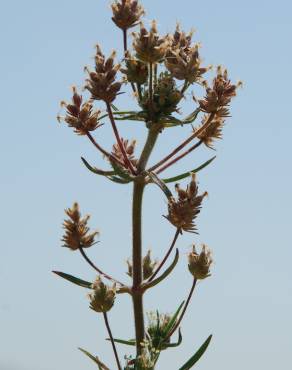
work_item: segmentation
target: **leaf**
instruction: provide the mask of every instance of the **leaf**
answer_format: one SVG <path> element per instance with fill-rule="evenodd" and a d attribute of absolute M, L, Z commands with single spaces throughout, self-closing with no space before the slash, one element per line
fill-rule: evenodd
<path fill-rule="evenodd" d="M 52 271 L 52 272 L 61 277 L 69 281 L 74 284 L 85 288 L 92 289 L 92 283 L 78 278 L 68 274 L 62 272 L 56 271 Z"/>
<path fill-rule="evenodd" d="M 212 335 L 210 335 L 207 339 L 193 356 L 178 370 L 188 370 L 192 368 L 198 361 L 202 356 L 208 347 L 209 344 L 212 338 Z"/>
<path fill-rule="evenodd" d="M 142 290 L 144 287 L 145 289 L 146 290 L 158 284 L 166 278 L 172 271 L 175 267 L 178 261 L 179 257 L 179 251 L 180 250 L 176 249 L 175 257 L 172 263 L 171 264 L 164 272 L 161 276 L 148 283 L 144 283 L 146 284 L 142 286 Z"/>
<path fill-rule="evenodd" d="M 122 179 L 127 180 L 127 182 L 129 182 L 133 181 L 133 178 L 129 175 L 127 171 L 123 169 L 123 168 L 112 161 L 111 164 L 115 172 L 115 174 L 119 175 Z M 119 179 L 117 178 L 116 178 L 114 179 Z"/>
<path fill-rule="evenodd" d="M 169 183 L 181 180 L 191 175 L 189 174 L 192 173 L 196 173 L 198 172 L 209 165 L 216 157 L 217 156 L 215 156 L 210 159 L 195 169 L 184 173 L 174 177 L 168 178 L 161 180 L 165 183 Z"/>
<path fill-rule="evenodd" d="M 168 187 L 165 184 L 163 180 L 159 179 L 159 177 L 153 172 L 149 172 L 148 175 L 151 178 L 152 182 L 159 186 L 166 196 L 167 198 L 171 198 L 172 196 L 172 194 Z"/>
<path fill-rule="evenodd" d="M 182 126 L 186 124 L 190 124 L 190 123 L 194 122 L 201 110 L 199 109 L 201 108 L 197 108 L 196 110 L 192 112 L 192 113 L 182 120 L 180 120 L 172 116 L 170 116 L 170 118 L 163 121 L 165 127 L 175 127 L 180 125 Z"/>
<path fill-rule="evenodd" d="M 177 310 L 172 317 L 168 323 L 168 324 L 164 330 L 164 333 L 166 337 L 170 331 L 171 331 L 175 324 L 178 316 L 185 302 L 184 300 L 180 305 Z"/>
<path fill-rule="evenodd" d="M 136 343 L 135 339 L 128 340 L 118 339 L 114 338 L 114 342 L 126 345 L 135 346 L 136 344 Z M 110 341 L 110 338 L 106 338 L 106 340 Z"/>
<path fill-rule="evenodd" d="M 93 361 L 98 365 L 99 369 L 100 370 L 109 370 L 109 368 L 102 363 L 98 358 L 99 357 L 94 356 L 87 351 L 79 347 L 78 349 L 82 352 Z"/>
<path fill-rule="evenodd" d="M 110 181 L 121 184 L 129 184 L 127 183 L 131 182 L 124 179 L 119 178 L 121 177 L 114 176 L 110 176 L 108 177 L 107 177 Z"/>
<path fill-rule="evenodd" d="M 178 341 L 175 343 L 173 343 L 165 344 L 165 349 L 171 347 L 171 348 L 174 347 L 178 347 L 182 342 L 182 336 L 180 328 L 179 327 L 178 336 Z"/>
<path fill-rule="evenodd" d="M 86 158 L 81 157 L 81 159 L 84 164 L 87 168 L 88 169 L 92 172 L 99 175 L 106 176 L 111 176 L 116 174 L 116 172 L 114 171 L 104 171 L 99 169 L 95 167 L 93 167 L 84 159 Z"/>

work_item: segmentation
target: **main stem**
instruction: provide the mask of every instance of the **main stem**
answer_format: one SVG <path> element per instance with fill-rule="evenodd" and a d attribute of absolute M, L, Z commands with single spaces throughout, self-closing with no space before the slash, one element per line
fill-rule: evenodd
<path fill-rule="evenodd" d="M 132 293 L 134 313 L 135 326 L 136 346 L 137 356 L 141 355 L 142 349 L 141 343 L 142 343 L 145 335 L 144 322 L 143 297 L 143 293 L 141 289 L 141 284 L 143 279 L 142 262 L 142 203 L 145 184 L 142 182 L 135 182 L 133 190 L 132 226 L 132 238 L 133 248 L 132 252 L 133 272 L 133 282 Z M 159 133 L 158 131 L 150 128 L 148 132 L 148 136 L 143 150 L 137 166 L 138 172 L 140 175 L 144 171 L 156 141 Z"/>

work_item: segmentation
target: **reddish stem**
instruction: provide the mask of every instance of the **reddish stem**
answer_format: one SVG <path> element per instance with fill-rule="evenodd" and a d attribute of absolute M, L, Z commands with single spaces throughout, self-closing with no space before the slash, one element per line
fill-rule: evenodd
<path fill-rule="evenodd" d="M 165 256 L 155 271 L 152 275 L 148 280 L 148 282 L 151 282 L 157 275 L 167 260 L 171 253 L 174 247 L 179 235 L 181 231 L 178 227 L 177 229 L 174 238 L 170 247 Z"/>
<path fill-rule="evenodd" d="M 124 158 L 125 164 L 135 176 L 136 172 L 130 160 L 129 159 L 122 142 L 117 128 L 115 122 L 110 103 L 106 102 L 107 109 L 108 113 L 112 126 L 118 145 Z"/>

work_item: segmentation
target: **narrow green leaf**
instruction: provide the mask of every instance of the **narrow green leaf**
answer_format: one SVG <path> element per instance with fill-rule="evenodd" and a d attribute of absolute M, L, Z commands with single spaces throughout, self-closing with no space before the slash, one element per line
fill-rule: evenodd
<path fill-rule="evenodd" d="M 179 251 L 180 250 L 176 249 L 175 257 L 172 263 L 171 264 L 164 272 L 161 276 L 155 279 L 149 283 L 145 283 L 145 284 L 142 288 L 142 290 L 145 286 L 145 290 L 146 290 L 154 286 L 155 286 L 165 279 L 172 271 L 175 267 L 179 259 Z"/>
<path fill-rule="evenodd" d="M 213 157 L 198 167 L 197 168 L 174 177 L 163 179 L 164 184 L 165 183 L 169 183 L 181 180 L 189 176 L 190 176 L 191 173 L 196 173 L 198 172 L 209 165 L 216 157 L 215 155 L 214 157 Z"/>
<path fill-rule="evenodd" d="M 182 336 L 180 328 L 179 327 L 178 336 L 178 341 L 175 343 L 173 343 L 165 344 L 165 348 L 169 348 L 170 346 L 170 348 L 174 347 L 178 347 L 182 342 Z"/>
<path fill-rule="evenodd" d="M 85 350 L 79 347 L 78 349 L 88 357 L 94 362 L 98 365 L 99 370 L 109 370 L 109 368 L 101 362 L 98 358 L 98 357 L 92 355 L 92 354 Z"/>
<path fill-rule="evenodd" d="M 136 342 L 134 339 L 128 340 L 118 339 L 114 338 L 114 342 L 126 345 L 135 346 Z M 110 338 L 106 338 L 106 340 L 110 341 Z"/>
<path fill-rule="evenodd" d="M 175 324 L 178 316 L 185 302 L 184 300 L 180 305 L 177 310 L 172 317 L 168 323 L 164 330 L 164 335 L 167 336 L 170 331 L 171 331 Z"/>
<path fill-rule="evenodd" d="M 68 274 L 62 272 L 56 271 L 52 271 L 52 272 L 61 277 L 69 281 L 74 284 L 85 288 L 92 289 L 92 283 L 78 278 Z"/>
<path fill-rule="evenodd" d="M 111 162 L 111 164 L 115 172 L 115 174 L 119 175 L 121 178 L 127 180 L 129 182 L 131 182 L 133 179 L 125 169 L 124 169 L 120 166 L 113 162 Z"/>
<path fill-rule="evenodd" d="M 119 178 L 121 177 L 114 176 L 111 176 L 107 177 L 110 181 L 121 184 L 128 184 L 130 181 L 123 179 Z"/>
<path fill-rule="evenodd" d="M 210 335 L 207 339 L 193 356 L 178 370 L 188 370 L 192 368 L 198 361 L 202 356 L 208 347 L 209 344 L 212 338 L 212 335 Z"/>
<path fill-rule="evenodd" d="M 171 198 L 172 196 L 172 194 L 168 187 L 165 184 L 163 180 L 159 179 L 159 177 L 153 172 L 149 172 L 148 175 L 151 178 L 152 182 L 159 186 L 166 196 L 167 198 Z"/>
<path fill-rule="evenodd" d="M 84 159 L 86 158 L 81 157 L 81 159 L 84 164 L 87 168 L 88 169 L 92 172 L 99 175 L 106 176 L 111 176 L 116 174 L 115 171 L 104 171 L 99 169 L 95 167 L 93 167 Z"/>
<path fill-rule="evenodd" d="M 194 111 L 188 116 L 185 119 L 181 120 L 185 123 L 190 123 L 194 122 L 201 110 L 202 109 L 198 108 Z"/>
<path fill-rule="evenodd" d="M 114 111 L 118 111 L 119 109 L 113 104 L 111 104 L 111 106 Z"/>

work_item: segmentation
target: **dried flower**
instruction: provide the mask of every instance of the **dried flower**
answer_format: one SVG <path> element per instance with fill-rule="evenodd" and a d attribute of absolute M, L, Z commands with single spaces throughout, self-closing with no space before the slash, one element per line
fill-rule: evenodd
<path fill-rule="evenodd" d="M 156 267 L 158 262 L 151 259 L 151 251 L 149 250 L 142 260 L 142 264 L 143 278 L 145 280 L 149 278 L 153 273 L 155 268 Z M 127 274 L 131 277 L 133 276 L 133 269 L 132 264 L 129 259 L 128 261 L 127 259 L 128 270 Z"/>
<path fill-rule="evenodd" d="M 143 24 L 141 24 L 140 33 L 133 33 L 134 40 L 133 44 L 134 50 L 135 48 L 137 58 L 142 61 L 148 63 L 154 63 L 161 62 L 165 55 L 168 48 L 169 42 L 169 36 L 160 37 L 158 33 L 157 28 L 156 21 L 153 20 L 149 33 L 146 29 Z"/>
<path fill-rule="evenodd" d="M 62 239 L 64 243 L 63 246 L 68 248 L 72 250 L 76 250 L 80 248 L 86 248 L 90 247 L 95 244 L 95 238 L 98 233 L 97 231 L 89 233 L 89 228 L 87 225 L 88 219 L 89 221 L 90 216 L 88 215 L 82 218 L 79 209 L 78 203 L 74 203 L 72 208 L 65 209 L 65 213 L 69 216 L 69 219 L 65 220 L 63 224 L 63 228 L 65 229 L 65 233 Z"/>
<path fill-rule="evenodd" d="M 201 67 L 201 60 L 199 56 L 199 44 L 191 45 L 192 33 L 186 34 L 180 30 L 179 24 L 176 29 L 176 30 L 172 38 L 172 41 L 168 50 L 166 54 L 165 63 L 166 68 L 170 71 L 173 76 L 179 80 L 184 80 L 189 83 L 200 82 L 202 79 L 202 75 L 208 71 L 211 67 Z"/>
<path fill-rule="evenodd" d="M 217 70 L 217 76 L 214 78 L 212 87 L 207 86 L 206 91 L 206 95 L 204 99 L 199 100 L 199 104 L 203 112 L 208 113 L 216 113 L 217 117 L 228 117 L 229 113 L 228 106 L 234 96 L 236 96 L 236 90 L 240 83 L 236 85 L 232 84 L 230 80 L 226 69 L 223 71 L 220 65 Z"/>
<path fill-rule="evenodd" d="M 207 126 L 206 124 L 209 118 L 206 114 L 203 118 L 202 121 L 202 125 L 195 129 L 194 132 L 199 131 L 200 131 L 203 126 L 206 125 L 206 128 L 199 133 L 198 132 L 197 138 L 201 140 L 206 146 L 212 149 L 213 149 L 213 143 L 215 139 L 222 139 L 222 131 L 224 123 L 224 119 L 215 115 L 214 119 Z"/>
<path fill-rule="evenodd" d="M 127 139 L 125 139 L 121 138 L 121 142 L 124 148 L 128 158 L 135 168 L 136 166 L 138 161 L 134 156 L 134 152 L 136 144 L 136 140 L 132 140 L 131 142 Z M 113 156 L 119 159 L 119 161 L 125 164 L 126 167 L 126 165 L 125 160 L 120 148 L 120 147 L 116 142 L 113 146 L 112 153 Z"/>
<path fill-rule="evenodd" d="M 120 1 L 114 1 L 111 6 L 113 13 L 112 21 L 122 30 L 126 30 L 137 25 L 140 19 L 145 13 L 144 9 L 137 0 L 122 0 Z"/>
<path fill-rule="evenodd" d="M 194 278 L 199 279 L 205 279 L 205 278 L 210 276 L 210 265 L 211 265 L 213 261 L 211 257 L 211 252 L 206 245 L 203 244 L 202 247 L 200 254 L 198 254 L 195 248 L 195 245 L 193 245 L 193 250 L 189 253 L 188 258 L 188 266 L 189 270 L 194 277 Z"/>
<path fill-rule="evenodd" d="M 64 101 L 60 104 L 66 108 L 66 115 L 64 118 L 59 116 L 57 117 L 60 122 L 62 118 L 66 122 L 69 127 L 73 127 L 75 132 L 80 135 L 86 135 L 89 131 L 93 131 L 100 126 L 99 121 L 100 110 L 93 111 L 93 105 L 91 101 L 87 101 L 82 104 L 82 96 L 77 93 L 76 87 L 73 87 L 73 93 L 72 102 L 73 103 L 69 104 Z"/>
<path fill-rule="evenodd" d="M 166 217 L 173 225 L 182 230 L 188 232 L 196 233 L 196 227 L 194 221 L 200 211 L 203 198 L 207 195 L 207 191 L 201 195 L 198 195 L 198 187 L 196 181 L 195 174 L 192 174 L 192 179 L 186 190 L 180 188 L 179 184 L 176 184 L 176 190 L 178 194 L 178 199 L 170 198 L 168 205 L 168 214 Z"/>
<path fill-rule="evenodd" d="M 105 313 L 111 309 L 114 303 L 116 292 L 116 288 L 115 284 L 111 287 L 110 287 L 103 283 L 100 277 L 98 276 L 92 285 L 93 291 L 93 292 L 89 294 L 90 302 L 90 308 L 95 311 L 97 312 L 101 312 Z"/>
<path fill-rule="evenodd" d="M 89 77 L 87 80 L 86 89 L 89 90 L 92 95 L 92 99 L 98 100 L 102 100 L 110 104 L 116 97 L 121 87 L 122 83 L 120 82 L 115 82 L 116 74 L 120 68 L 119 64 L 114 65 L 114 59 L 117 53 L 113 52 L 107 60 L 102 53 L 99 45 L 96 46 L 95 65 L 95 71 L 89 71 L 86 67 Z"/>
<path fill-rule="evenodd" d="M 121 72 L 125 74 L 127 78 L 127 81 L 131 83 L 136 83 L 142 85 L 146 83 L 148 79 L 148 68 L 146 64 L 137 59 L 133 58 L 129 52 L 127 51 L 125 55 L 125 62 L 126 68 L 121 68 Z"/>

